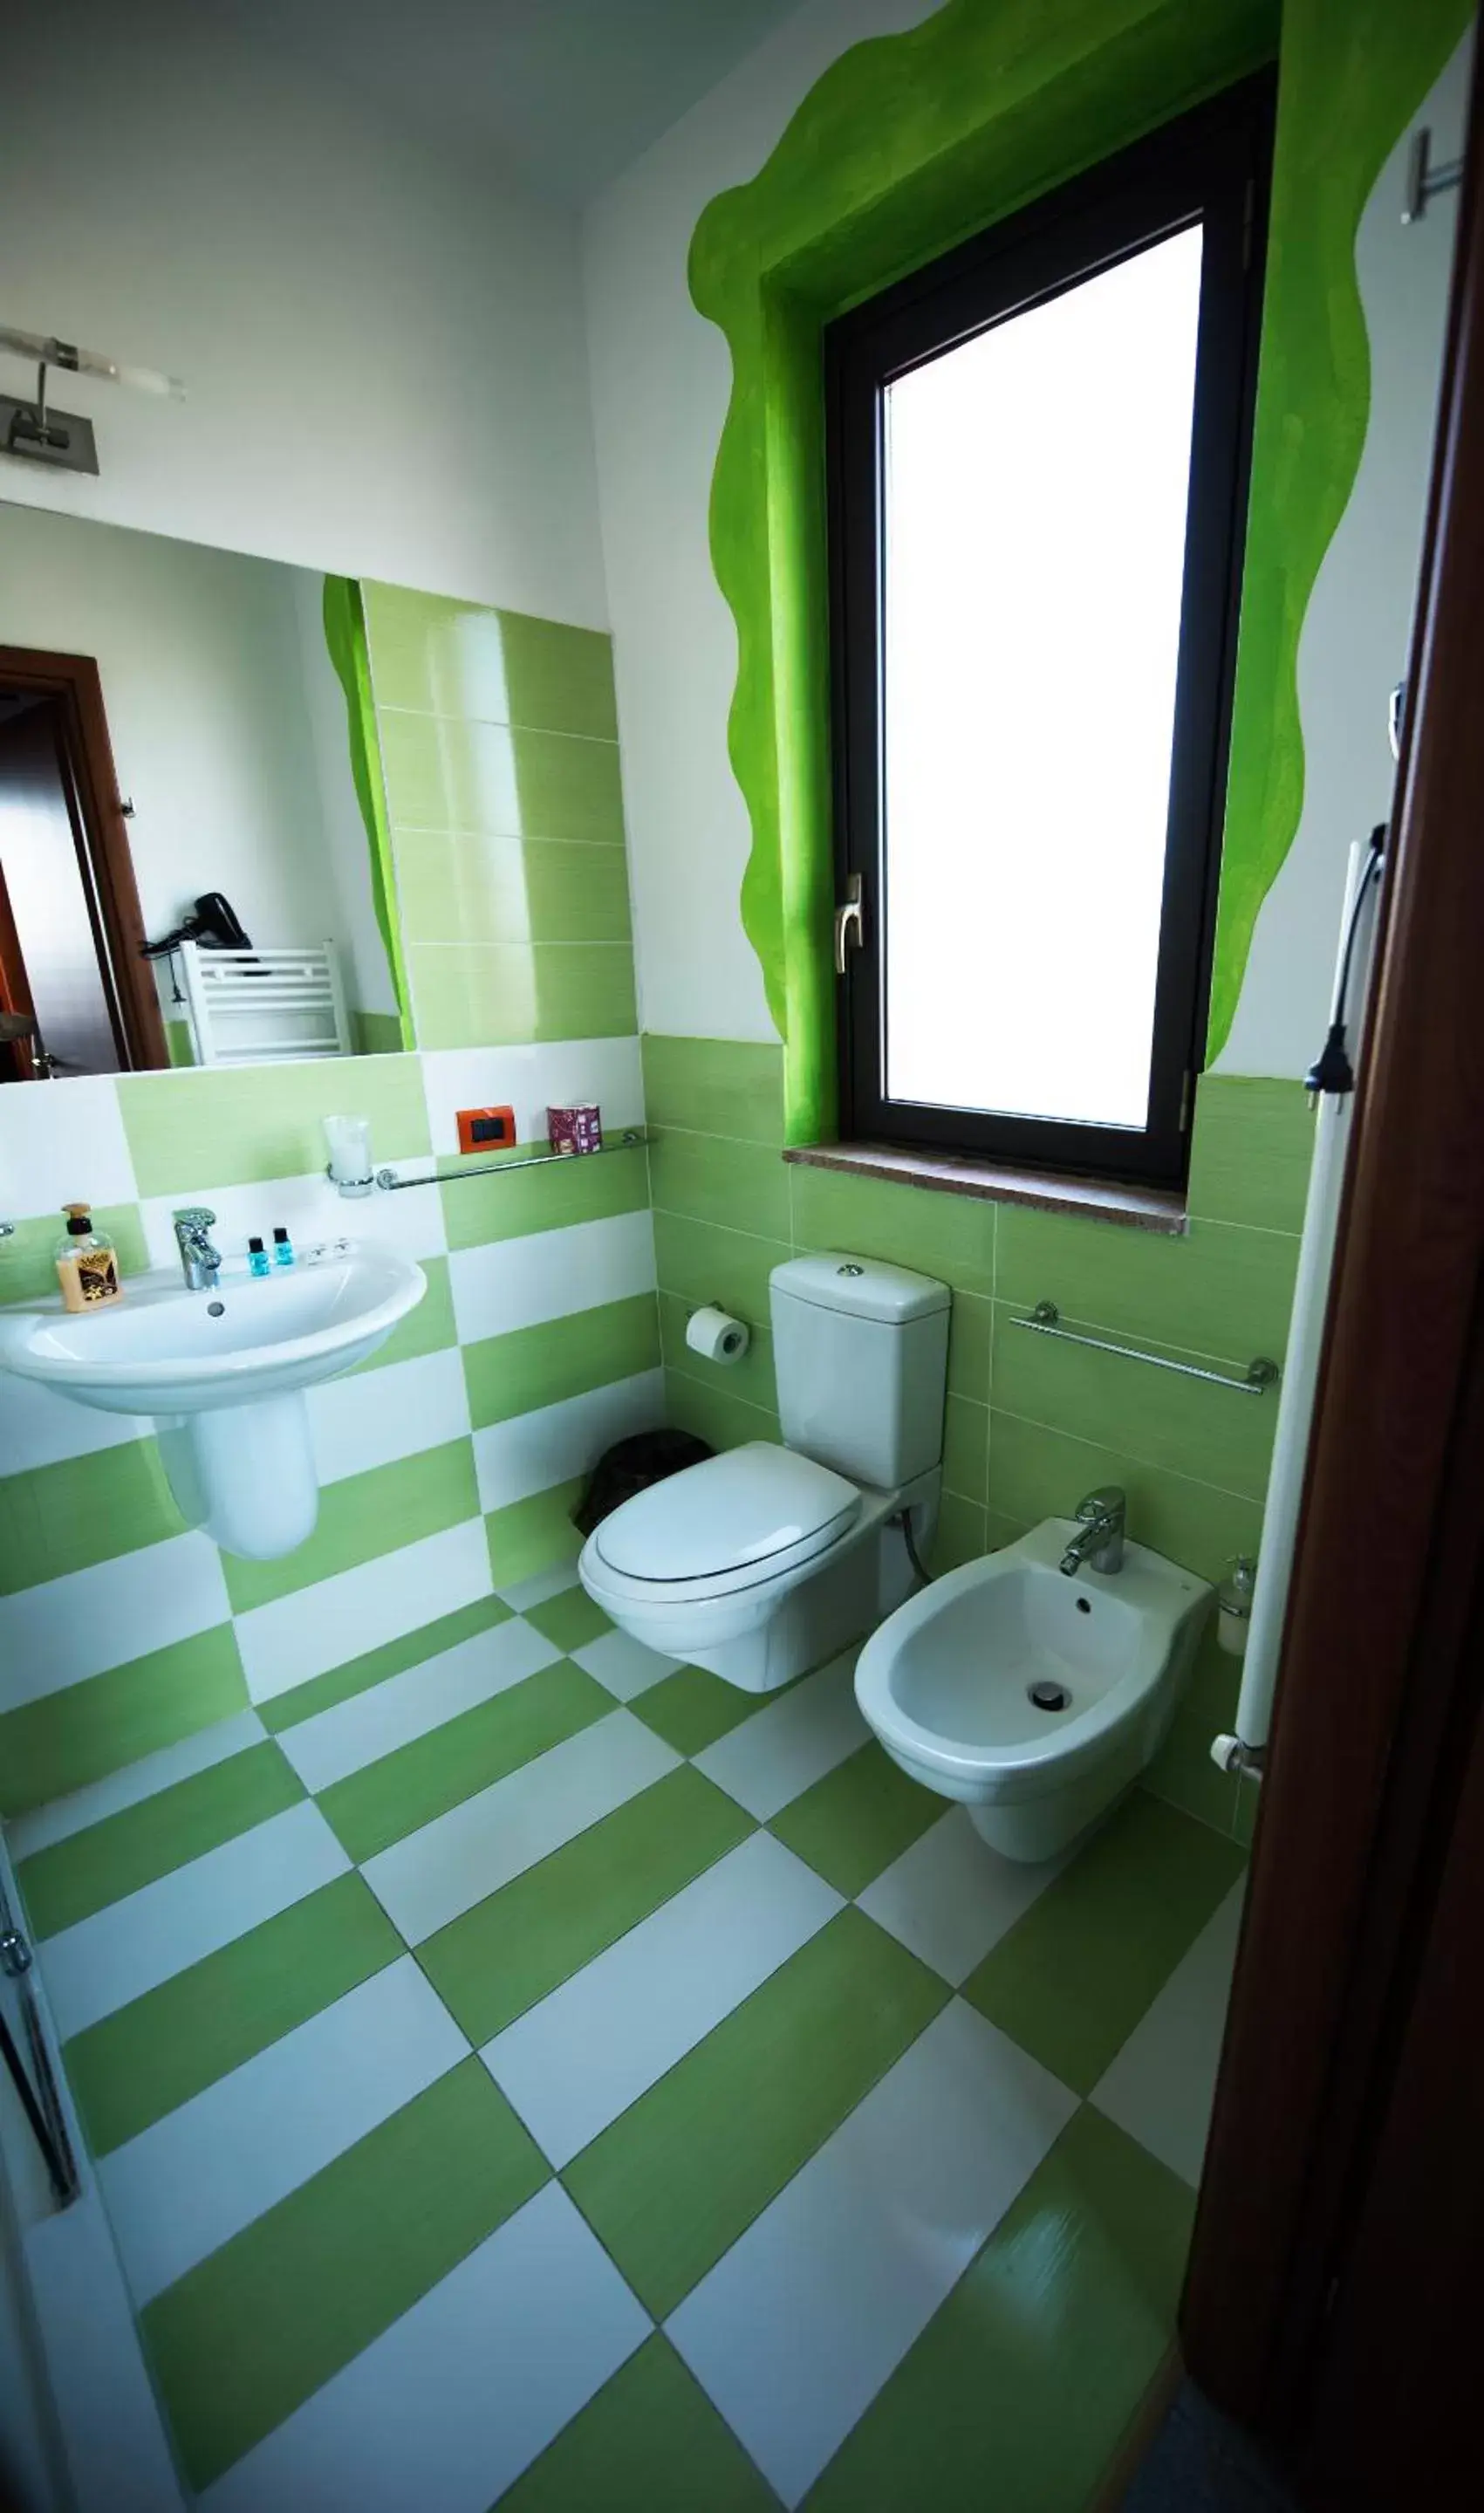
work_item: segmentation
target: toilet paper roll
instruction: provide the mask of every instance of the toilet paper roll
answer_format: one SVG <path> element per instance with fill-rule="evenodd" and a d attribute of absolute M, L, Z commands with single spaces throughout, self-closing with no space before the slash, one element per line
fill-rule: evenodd
<path fill-rule="evenodd" d="M 702 1306 L 691 1314 L 686 1333 L 686 1342 L 691 1349 L 718 1364 L 729 1365 L 738 1362 L 747 1351 L 750 1339 L 749 1331 L 745 1324 L 713 1306 Z"/>

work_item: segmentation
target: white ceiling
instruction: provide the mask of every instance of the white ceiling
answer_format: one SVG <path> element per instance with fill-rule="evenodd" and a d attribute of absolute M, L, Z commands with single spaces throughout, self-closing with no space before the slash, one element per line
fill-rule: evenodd
<path fill-rule="evenodd" d="M 797 7 L 800 0 L 226 0 L 246 33 L 329 71 L 410 131 L 484 165 L 492 175 L 574 207 L 589 201 Z"/>

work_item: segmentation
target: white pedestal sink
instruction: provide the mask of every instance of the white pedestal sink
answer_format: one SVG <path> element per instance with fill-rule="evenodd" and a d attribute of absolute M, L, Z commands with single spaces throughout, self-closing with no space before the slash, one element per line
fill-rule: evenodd
<path fill-rule="evenodd" d="M 68 1314 L 58 1300 L 0 1313 L 0 1366 L 97 1411 L 155 1416 L 167 1477 L 181 1514 L 232 1553 L 258 1559 L 279 1557 L 306 1539 L 317 1519 L 318 1487 L 303 1390 L 350 1369 L 379 1347 L 426 1292 L 421 1267 L 387 1249 L 354 1247 L 263 1278 L 231 1274 L 212 1290 L 187 1291 L 178 1275 L 161 1271 L 129 1278 L 122 1301 L 91 1314 Z"/>

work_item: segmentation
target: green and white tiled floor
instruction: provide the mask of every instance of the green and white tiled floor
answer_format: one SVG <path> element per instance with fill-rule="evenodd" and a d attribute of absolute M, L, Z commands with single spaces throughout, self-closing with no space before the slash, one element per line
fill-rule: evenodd
<path fill-rule="evenodd" d="M 1073 2513 L 1088 2503 L 1170 2340 L 1234 1938 L 1241 1854 L 1231 1841 L 1141 1792 L 1061 1871 L 1009 1867 L 981 1845 L 963 1815 L 906 1781 L 865 1735 L 844 1660 L 763 1701 L 654 1657 L 606 1625 L 566 1568 L 429 1626 L 412 1665 L 377 1654 L 18 1820 L 10 1834 L 73 2089 L 183 2472 L 210 2513 L 578 2513 L 987 2506 Z"/>

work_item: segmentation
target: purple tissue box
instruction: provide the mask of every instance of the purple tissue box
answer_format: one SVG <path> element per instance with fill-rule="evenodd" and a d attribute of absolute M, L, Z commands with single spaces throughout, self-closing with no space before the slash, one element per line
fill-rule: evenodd
<path fill-rule="evenodd" d="M 602 1149 L 602 1133 L 598 1103 L 576 1103 L 565 1107 L 548 1107 L 546 1112 L 548 1140 L 553 1152 L 564 1154 L 582 1154 Z"/>

